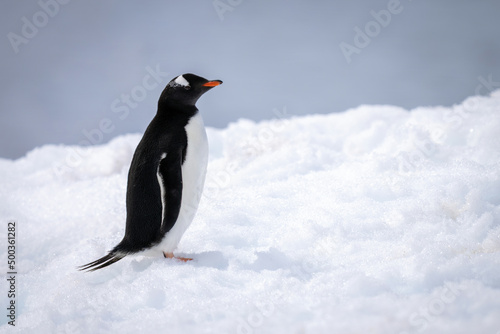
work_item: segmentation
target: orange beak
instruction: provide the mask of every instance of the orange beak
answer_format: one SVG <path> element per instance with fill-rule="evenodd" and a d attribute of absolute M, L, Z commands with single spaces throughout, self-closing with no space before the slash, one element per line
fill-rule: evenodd
<path fill-rule="evenodd" d="M 202 86 L 209 87 L 214 87 L 222 84 L 222 81 L 218 80 L 212 80 L 214 81 L 210 81 L 202 85 Z"/>

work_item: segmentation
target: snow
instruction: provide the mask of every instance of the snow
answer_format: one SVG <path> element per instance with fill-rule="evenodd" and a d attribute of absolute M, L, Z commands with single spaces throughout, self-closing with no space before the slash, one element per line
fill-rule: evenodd
<path fill-rule="evenodd" d="M 173 81 L 177 84 L 184 87 L 189 86 L 189 82 L 181 75 L 179 76 Z"/>
<path fill-rule="evenodd" d="M 500 325 L 500 90 L 487 97 L 474 96 L 453 107 L 422 107 L 409 111 L 393 106 L 362 106 L 342 113 L 281 118 L 257 123 L 243 119 L 221 130 L 208 128 L 210 155 L 204 194 L 196 217 L 180 242 L 176 255 L 195 258 L 189 264 L 159 257 L 127 257 L 108 268 L 91 273 L 78 272 L 76 267 L 102 256 L 123 238 L 125 218 L 125 192 L 128 168 L 140 135 L 119 136 L 106 145 L 87 147 L 43 145 L 17 160 L 0 160 L 0 221 L 17 220 L 17 325 L 13 329 L 2 316 L 1 333 L 442 333 L 498 333 Z M 6 247 L 0 248 L 3 279 L 6 283 Z M 5 282 L 2 295 L 4 308 L 8 301 Z M 0 233 L 1 240 L 7 240 L 5 227 Z M 293 111 L 283 108 L 282 115 Z"/>

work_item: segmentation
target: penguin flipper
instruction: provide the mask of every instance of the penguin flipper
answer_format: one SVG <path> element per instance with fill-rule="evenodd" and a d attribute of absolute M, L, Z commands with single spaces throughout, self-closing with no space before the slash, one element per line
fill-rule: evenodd
<path fill-rule="evenodd" d="M 160 230 L 160 238 L 162 238 L 175 224 L 179 215 L 181 206 L 183 185 L 182 180 L 182 152 L 171 152 L 164 157 L 159 163 L 157 172 L 159 185 L 160 185 L 162 201 L 162 222 Z"/>
<path fill-rule="evenodd" d="M 97 260 L 87 264 L 78 267 L 78 270 L 83 271 L 89 271 L 89 272 L 104 268 L 120 260 L 126 256 L 126 254 L 122 254 L 113 252 L 110 252 L 110 253 L 103 257 Z"/>

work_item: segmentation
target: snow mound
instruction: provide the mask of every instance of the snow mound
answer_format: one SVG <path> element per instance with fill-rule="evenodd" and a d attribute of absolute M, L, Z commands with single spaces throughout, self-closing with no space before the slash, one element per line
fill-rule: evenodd
<path fill-rule="evenodd" d="M 278 119 L 257 123 L 242 119 L 222 130 L 208 129 L 211 153 L 204 195 L 194 222 L 182 239 L 177 254 L 195 258 L 190 264 L 152 257 L 128 257 L 106 269 L 92 273 L 77 272 L 75 267 L 101 257 L 121 239 L 124 233 L 126 180 L 129 165 L 140 135 L 119 136 L 106 145 L 92 147 L 44 146 L 15 161 L 0 159 L 0 221 L 17 221 L 16 327 L 11 327 L 3 316 L 1 332 L 43 333 L 359 333 L 497 333 L 500 329 L 500 97 L 499 91 L 488 97 L 472 97 L 453 107 L 418 108 L 410 112 L 393 106 L 363 106 L 342 113 Z M 0 249 L 3 275 L 8 271 L 6 246 Z M 5 274 L 2 306 L 8 305 Z M 0 231 L 0 240 L 7 240 L 7 227 Z"/>

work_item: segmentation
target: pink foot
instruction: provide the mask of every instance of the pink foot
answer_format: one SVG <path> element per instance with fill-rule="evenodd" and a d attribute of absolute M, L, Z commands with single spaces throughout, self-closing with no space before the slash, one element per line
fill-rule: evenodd
<path fill-rule="evenodd" d="M 179 257 L 175 256 L 174 255 L 172 252 L 163 252 L 165 258 L 169 258 L 170 259 L 174 258 L 181 261 L 186 262 L 193 260 L 192 258 Z"/>

